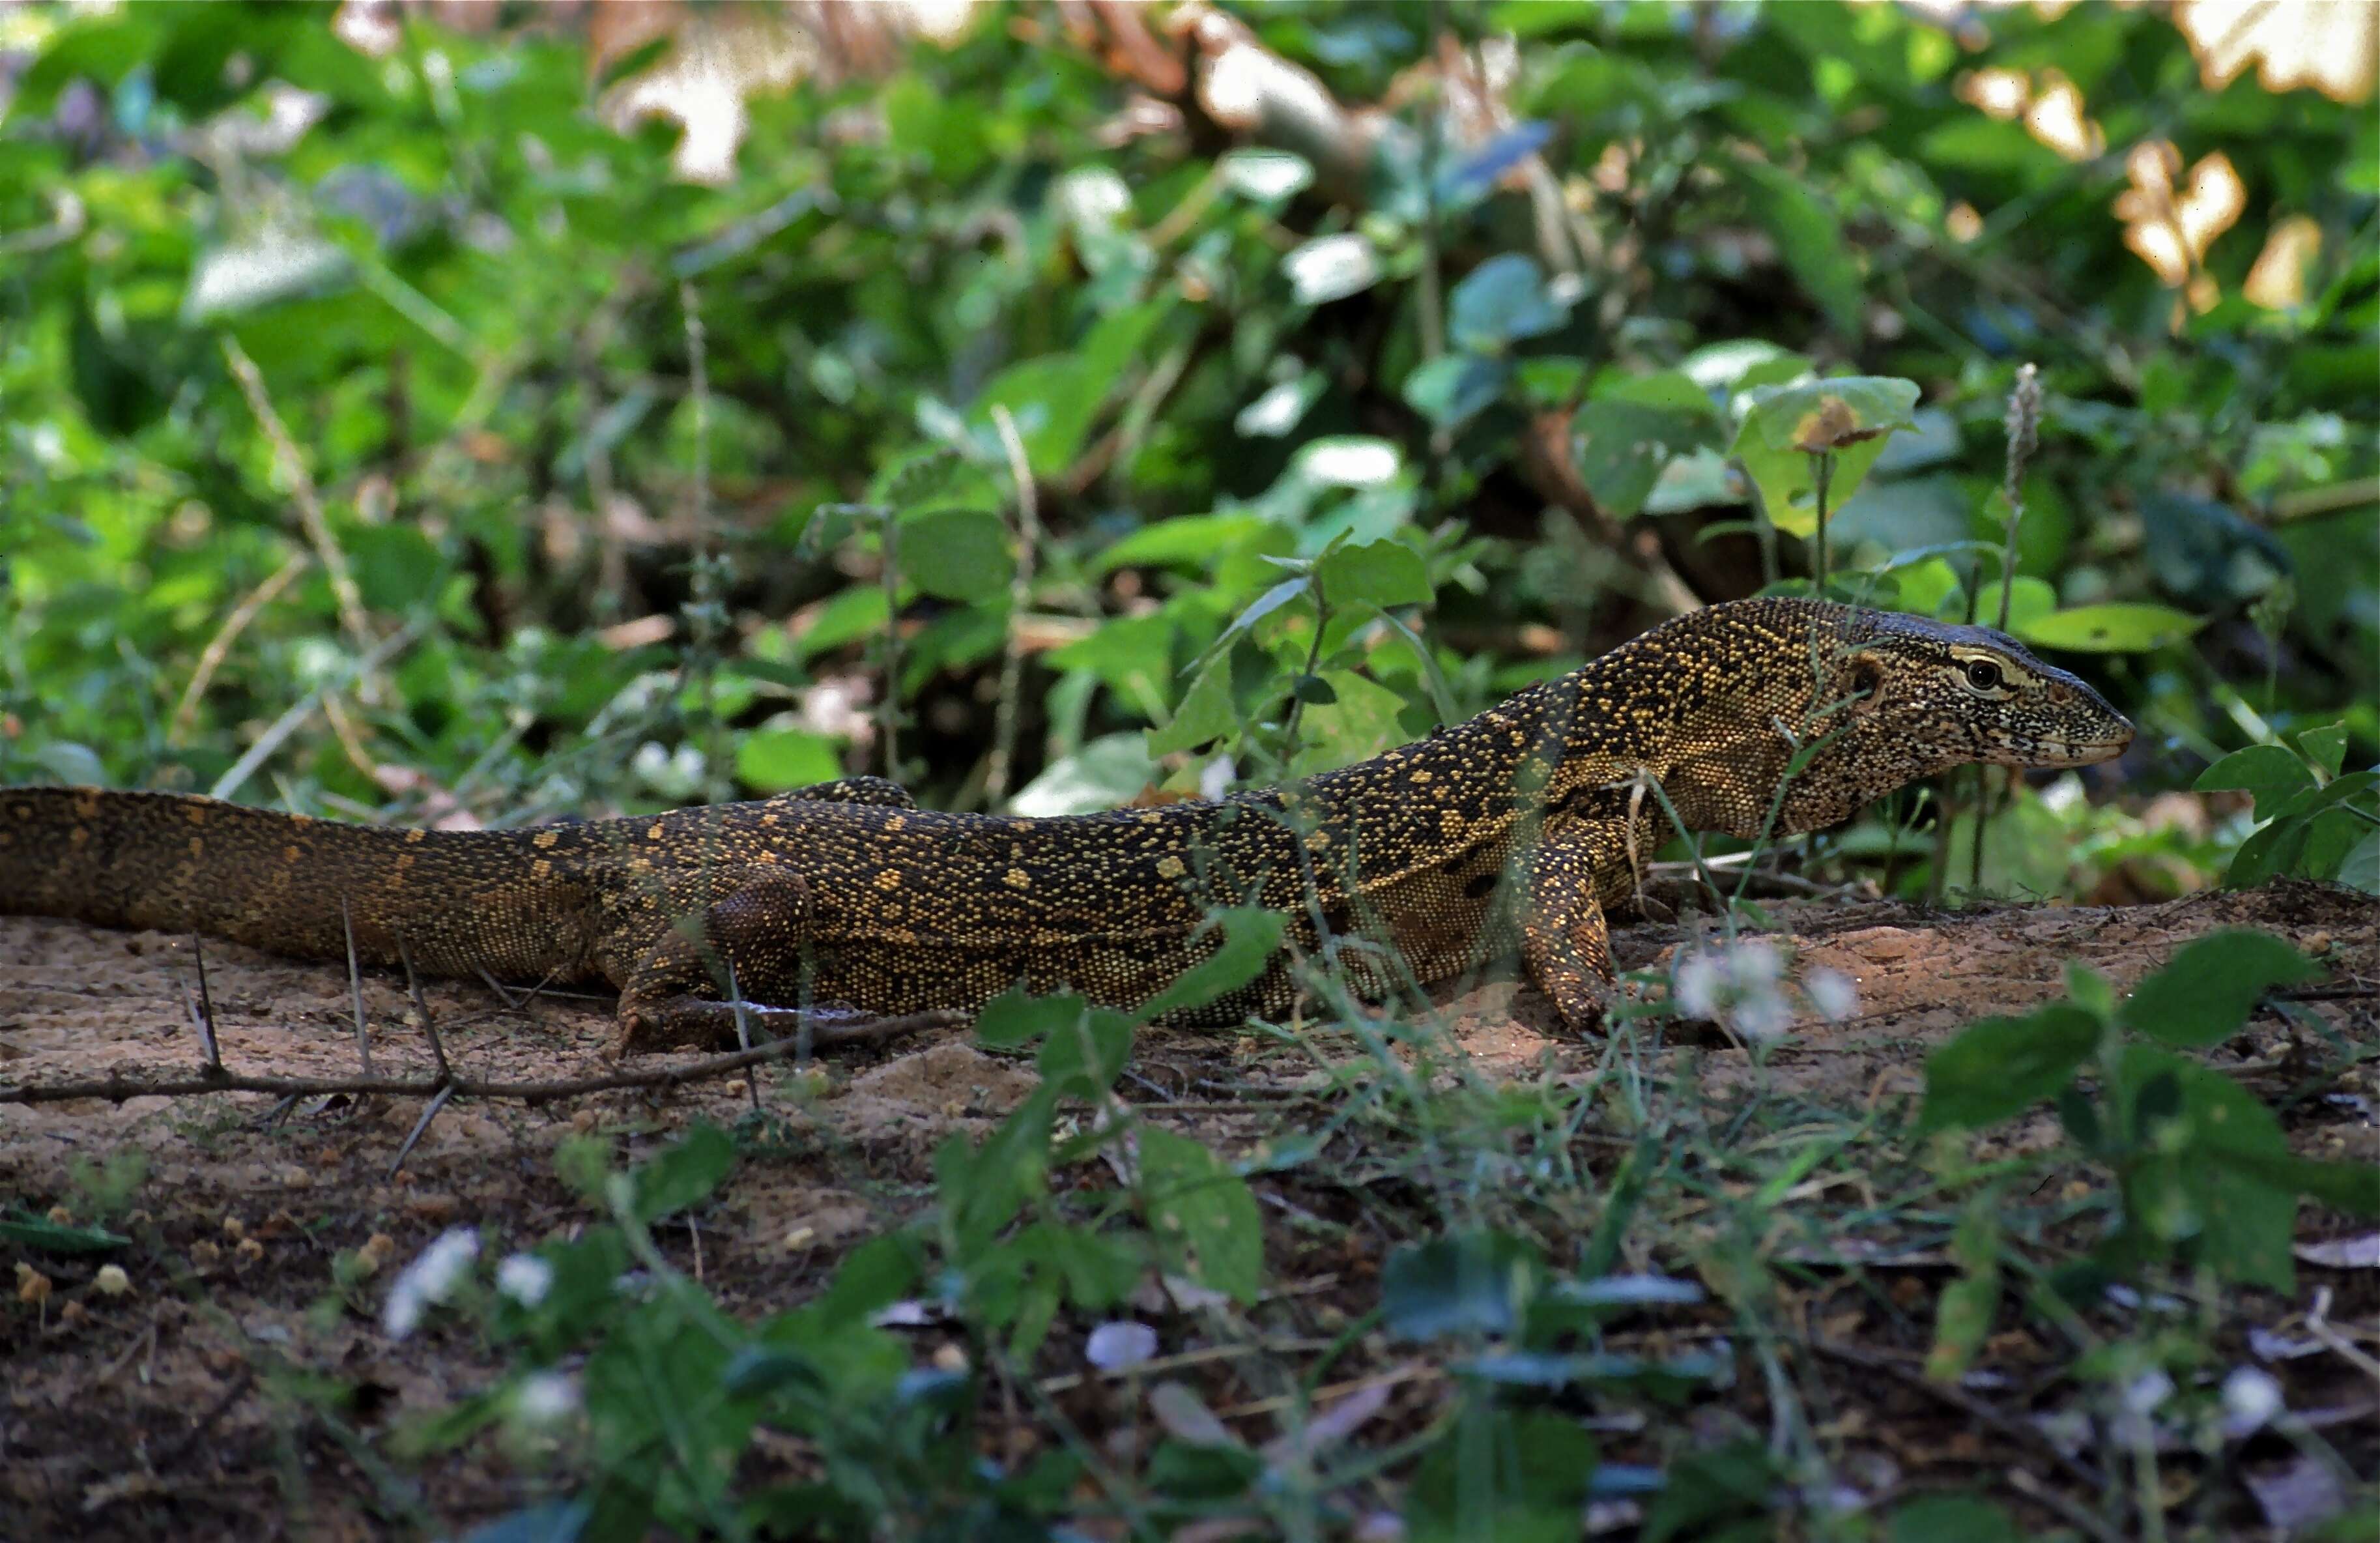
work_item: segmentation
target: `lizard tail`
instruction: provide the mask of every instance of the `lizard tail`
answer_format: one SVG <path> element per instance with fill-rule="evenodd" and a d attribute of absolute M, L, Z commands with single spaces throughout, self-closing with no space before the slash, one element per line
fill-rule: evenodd
<path fill-rule="evenodd" d="M 431 973 L 578 978 L 591 969 L 592 924 L 583 866 L 589 841 L 580 827 L 532 832 L 431 832 L 328 821 L 185 795 L 54 787 L 0 789 L 0 912 L 67 917 L 104 926 L 203 933 L 301 957 L 344 959 L 351 928 L 357 957 L 370 964 L 396 964 L 402 944 L 417 966 Z"/>

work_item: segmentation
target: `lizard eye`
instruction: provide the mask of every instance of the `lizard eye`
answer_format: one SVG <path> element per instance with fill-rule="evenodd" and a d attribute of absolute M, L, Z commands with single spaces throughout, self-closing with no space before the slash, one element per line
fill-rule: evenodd
<path fill-rule="evenodd" d="M 1971 688 L 1979 692 L 1990 692 L 1999 689 L 2004 684 L 2003 671 L 1997 662 L 1984 658 L 1967 661 L 1964 668 L 1966 683 Z"/>

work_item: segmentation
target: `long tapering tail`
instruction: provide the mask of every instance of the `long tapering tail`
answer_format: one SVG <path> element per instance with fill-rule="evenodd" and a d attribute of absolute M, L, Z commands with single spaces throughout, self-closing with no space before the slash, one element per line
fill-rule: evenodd
<path fill-rule="evenodd" d="M 433 973 L 577 978 L 589 971 L 592 932 L 582 863 L 589 843 L 580 827 L 534 832 L 428 832 L 322 820 L 184 795 L 55 787 L 0 788 L 0 912 L 69 917 L 104 926 L 207 933 L 273 951 L 314 958 L 345 958 L 351 927 L 358 956 L 370 963 L 396 963 L 400 941 L 418 966 Z"/>

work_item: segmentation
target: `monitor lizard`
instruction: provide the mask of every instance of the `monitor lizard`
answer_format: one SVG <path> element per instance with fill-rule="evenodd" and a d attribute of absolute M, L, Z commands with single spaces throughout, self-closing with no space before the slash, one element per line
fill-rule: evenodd
<path fill-rule="evenodd" d="M 1690 613 L 1427 739 L 1281 787 L 1210 800 L 1042 819 L 923 810 L 892 782 L 857 777 L 756 800 L 624 819 L 507 830 L 446 832 L 332 821 L 176 794 L 48 787 L 0 790 L 0 911 L 217 936 L 291 955 L 345 958 L 391 965 L 404 954 L 428 972 L 616 986 L 621 1051 L 732 1037 L 735 1002 L 781 1032 L 810 1010 L 883 1015 L 977 1007 L 1018 982 L 1128 1009 L 1148 1001 L 1215 947 L 1214 907 L 1253 905 L 1286 913 L 1282 947 L 1252 982 L 1165 1022 L 1218 1026 L 1285 1010 L 1300 991 L 1298 960 L 1326 941 L 1361 996 L 1441 978 L 1513 949 L 1571 1027 L 1597 1027 L 1614 990 L 1605 914 L 1637 896 L 1642 867 L 1673 825 L 1749 838 L 1817 830 L 1911 782 L 1965 763 L 2066 768 L 2118 755 L 2134 731 L 2093 688 L 1996 631 L 1810 601 L 1769 597 Z"/>

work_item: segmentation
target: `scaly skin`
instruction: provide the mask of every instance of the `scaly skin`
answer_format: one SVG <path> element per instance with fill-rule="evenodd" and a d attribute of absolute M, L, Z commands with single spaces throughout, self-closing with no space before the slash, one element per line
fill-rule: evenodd
<path fill-rule="evenodd" d="M 1575 1027 L 1598 1024 L 1613 981 L 1604 913 L 1633 897 L 1641 865 L 1671 829 L 1654 784 L 1689 828 L 1753 838 L 1835 823 L 1886 792 L 1962 763 L 2069 767 L 2119 754 L 2132 727 L 2088 686 L 1996 632 L 1803 601 L 1757 599 L 1691 614 L 1430 738 L 1287 788 L 1213 801 L 1043 820 L 922 811 L 891 783 L 862 778 L 748 802 L 623 820 L 489 832 L 425 832 L 316 820 L 187 796 L 51 787 L 0 791 L 0 910 L 223 937 L 297 956 L 345 958 L 348 921 L 362 960 L 396 963 L 399 940 L 423 970 L 564 982 L 604 979 L 621 990 L 622 1050 L 719 1037 L 734 994 L 784 1028 L 803 1006 L 884 1015 L 977 1007 L 1019 980 L 1128 1009 L 1150 998 L 1212 949 L 1211 907 L 1255 903 L 1288 915 L 1288 947 L 1247 987 L 1172 1021 L 1223 1025 L 1285 1009 L 1297 994 L 1293 960 L 1328 932 L 1394 946 L 1342 950 L 1353 986 L 1366 996 L 1443 978 L 1517 946 L 1530 973 Z"/>

